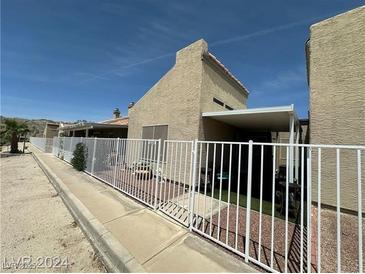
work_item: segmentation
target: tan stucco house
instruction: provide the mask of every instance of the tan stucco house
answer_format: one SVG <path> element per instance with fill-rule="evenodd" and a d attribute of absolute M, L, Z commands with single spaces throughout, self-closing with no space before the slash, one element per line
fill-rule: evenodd
<path fill-rule="evenodd" d="M 59 124 L 57 123 L 46 122 L 45 129 L 44 127 L 43 137 L 46 138 L 51 138 L 56 137 L 58 136 L 58 132 Z"/>
<path fill-rule="evenodd" d="M 129 119 L 128 138 L 158 138 L 176 140 L 189 140 L 246 141 L 250 139 L 271 142 L 272 132 L 289 131 L 291 118 L 293 123 L 293 131 L 299 130 L 299 123 L 293 106 L 251 109 L 247 109 L 248 90 L 213 54 L 209 52 L 207 43 L 202 39 L 176 52 L 176 63 L 137 103 L 130 107 L 128 113 Z"/>
<path fill-rule="evenodd" d="M 365 145 L 365 5 L 356 9 L 338 15 L 315 24 L 310 27 L 310 37 L 306 45 L 308 78 L 310 91 L 310 143 L 317 144 L 360 145 Z M 355 211 L 357 206 L 356 167 L 356 153 L 343 152 L 341 156 L 344 160 L 341 167 L 341 207 Z M 322 203 L 336 207 L 336 174 L 335 170 L 336 162 L 336 155 L 334 150 L 331 152 L 322 151 L 322 162 L 327 165 L 324 170 L 322 186 L 326 191 L 326 195 L 322 197 Z M 313 198 L 317 197 L 317 177 L 316 169 L 314 169 L 313 180 Z M 365 211 L 365 177 L 362 181 L 363 196 L 363 207 Z M 363 177 L 365 174 L 365 156 L 362 156 Z M 317 166 L 317 159 L 315 153 L 313 167 Z"/>
<path fill-rule="evenodd" d="M 289 138 L 285 141 L 293 143 L 301 141 L 301 127 L 293 105 L 277 107 L 247 109 L 247 102 L 249 93 L 247 89 L 208 49 L 208 44 L 202 38 L 177 52 L 175 65 L 137 102 L 129 106 L 128 138 L 145 139 L 180 140 L 191 141 L 196 139 L 204 141 L 232 141 L 247 142 L 251 140 L 259 142 L 270 142 L 285 132 Z M 272 172 L 272 162 L 271 157 L 265 157 L 265 164 L 266 169 L 265 176 L 269 177 Z M 254 147 L 254 161 L 261 157 L 257 151 L 260 147 Z M 271 182 L 268 177 L 266 192 L 270 197 Z M 253 173 L 253 178 L 258 178 L 259 174 L 257 168 Z M 242 153 L 247 155 L 247 146 Z M 294 174 L 290 172 L 292 182 Z M 243 162 L 248 157 L 242 156 Z M 254 188 L 258 188 L 258 184 L 254 184 Z"/>

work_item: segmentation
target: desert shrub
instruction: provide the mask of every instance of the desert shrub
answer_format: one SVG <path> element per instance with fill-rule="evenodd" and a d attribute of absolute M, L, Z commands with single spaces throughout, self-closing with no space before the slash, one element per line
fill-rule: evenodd
<path fill-rule="evenodd" d="M 82 143 L 78 143 L 77 145 L 76 143 L 76 147 L 73 153 L 73 158 L 71 159 L 71 163 L 74 168 L 79 171 L 82 171 L 86 169 L 87 151 L 87 150 L 86 146 Z"/>

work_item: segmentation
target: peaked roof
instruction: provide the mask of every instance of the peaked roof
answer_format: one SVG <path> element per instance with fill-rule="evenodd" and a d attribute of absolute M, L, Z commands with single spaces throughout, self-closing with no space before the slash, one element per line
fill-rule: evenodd
<path fill-rule="evenodd" d="M 99 122 L 100 123 L 104 124 L 117 125 L 128 125 L 128 117 L 119 117 L 121 118 L 116 118 L 103 121 Z"/>
<path fill-rule="evenodd" d="M 229 71 L 212 53 L 208 52 L 207 52 L 203 54 L 203 58 L 204 58 L 212 62 L 219 68 L 220 68 L 223 73 L 236 84 L 237 84 L 240 89 L 246 94 L 244 95 L 248 95 L 249 93 L 246 87 Z"/>

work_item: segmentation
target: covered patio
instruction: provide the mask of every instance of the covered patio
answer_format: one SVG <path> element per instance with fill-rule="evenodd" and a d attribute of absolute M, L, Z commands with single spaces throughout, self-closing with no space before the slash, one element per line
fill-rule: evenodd
<path fill-rule="evenodd" d="M 59 128 L 59 136 L 63 135 L 69 137 L 88 137 L 109 138 L 127 138 L 128 130 L 128 125 L 109 124 L 103 123 L 87 123 L 81 122 L 83 123 L 79 123 L 65 126 Z"/>
<path fill-rule="evenodd" d="M 289 144 L 299 144 L 303 139 L 301 135 L 302 131 L 301 126 L 293 105 L 288 106 L 272 107 L 245 109 L 210 112 L 206 112 L 202 113 L 203 119 L 211 119 L 223 124 L 230 126 L 233 130 L 231 135 L 231 139 L 225 141 L 246 142 L 250 140 L 263 143 L 278 142 L 278 136 L 285 134 L 288 138 Z M 289 182 L 293 183 L 298 181 L 299 161 L 299 153 L 298 148 L 290 147 L 289 152 Z M 207 140 L 211 139 L 208 133 L 205 137 Z M 278 162 L 275 166 L 279 167 L 280 163 Z M 270 166 L 269 161 L 266 166 Z M 254 156 L 258 154 L 260 153 L 254 153 Z"/>

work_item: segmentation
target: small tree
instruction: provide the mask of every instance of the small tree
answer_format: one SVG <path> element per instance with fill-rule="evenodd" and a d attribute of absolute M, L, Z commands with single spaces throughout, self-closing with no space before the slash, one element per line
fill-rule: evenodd
<path fill-rule="evenodd" d="M 85 145 L 82 143 L 78 143 L 73 153 L 73 158 L 71 159 L 71 163 L 74 168 L 79 171 L 81 171 L 85 170 L 86 166 L 87 153 L 87 149 Z"/>
<path fill-rule="evenodd" d="M 22 135 L 25 136 L 29 131 L 29 130 L 26 124 L 24 123 L 19 122 L 14 119 L 5 119 L 5 127 L 6 125 L 5 131 L 1 133 L 1 137 L 2 141 L 6 142 L 10 142 L 11 148 L 10 152 L 13 153 L 17 153 L 19 152 L 18 148 L 18 144 L 19 140 Z"/>

